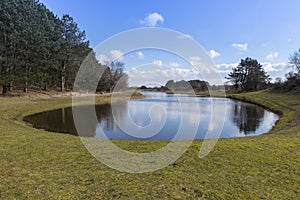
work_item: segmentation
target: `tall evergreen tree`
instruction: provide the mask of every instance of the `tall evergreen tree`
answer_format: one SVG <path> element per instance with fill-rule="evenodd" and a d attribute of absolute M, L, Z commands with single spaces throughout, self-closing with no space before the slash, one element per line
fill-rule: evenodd
<path fill-rule="evenodd" d="M 81 63 L 91 50 L 89 47 L 89 43 L 84 40 L 86 40 L 86 36 L 84 31 L 80 31 L 77 24 L 71 16 L 67 15 L 63 15 L 61 22 L 62 37 L 63 39 L 61 47 L 61 91 L 64 92 L 66 84 L 71 87 L 71 85 L 74 81 L 75 75 L 79 68 Z"/>
<path fill-rule="evenodd" d="M 99 85 L 98 90 L 108 90 L 107 87 L 112 88 L 114 84 L 120 77 L 124 75 L 122 65 L 117 64 L 113 65 L 109 68 L 99 64 L 94 53 L 89 54 L 92 51 L 86 38 L 85 32 L 80 30 L 77 24 L 71 16 L 65 15 L 60 19 L 56 16 L 44 5 L 37 0 L 0 0 L 0 84 L 3 88 L 2 93 L 7 93 L 13 86 L 26 92 L 30 88 L 38 88 L 46 90 L 50 87 L 55 89 L 59 88 L 63 91 L 73 89 L 73 85 L 78 69 L 84 60 L 88 55 L 88 62 L 91 67 L 88 73 L 92 76 L 94 70 L 103 70 L 104 74 L 101 79 Z M 89 86 L 89 80 L 84 80 Z"/>
<path fill-rule="evenodd" d="M 264 89 L 269 82 L 270 82 L 270 78 L 264 70 L 262 66 L 257 60 L 247 57 L 247 58 L 243 60 L 243 58 L 237 67 L 232 69 L 232 73 L 231 71 L 226 78 L 230 80 L 235 88 L 236 89 L 242 91 L 253 91 L 261 89 Z"/>
<path fill-rule="evenodd" d="M 20 1 L 16 0 L 8 1 L 9 0 L 0 1 L 0 41 L 1 39 L 0 48 L 0 54 L 1 52 L 0 59 L 0 83 L 3 88 L 3 94 L 5 94 L 13 83 L 15 76 L 16 66 L 18 65 L 17 52 L 16 52 L 20 38 L 19 32 L 22 30 L 20 29 L 21 23 L 21 17 L 18 13 L 19 11 L 18 6 L 20 5 Z"/>

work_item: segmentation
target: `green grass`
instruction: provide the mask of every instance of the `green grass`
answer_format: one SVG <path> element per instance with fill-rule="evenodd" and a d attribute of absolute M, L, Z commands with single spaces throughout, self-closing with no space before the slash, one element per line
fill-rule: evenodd
<path fill-rule="evenodd" d="M 272 94 L 265 91 L 246 94 L 230 95 L 232 97 L 258 103 L 275 111 L 282 113 L 282 117 L 275 128 L 270 133 L 255 137 L 228 139 L 220 139 L 211 153 L 203 159 L 198 158 L 202 140 L 194 141 L 188 151 L 174 164 L 155 172 L 140 174 L 128 174 L 111 169 L 94 159 L 84 147 L 78 137 L 48 132 L 31 128 L 21 121 L 23 116 L 42 111 L 71 105 L 71 97 L 57 98 L 0 98 L 0 186 L 0 199 L 128 199 L 281 199 L 300 199 L 300 97 L 295 95 Z M 166 141 L 113 141 L 118 145 L 128 150 L 142 152 L 146 152 L 166 144 Z M 109 97 L 96 99 L 98 103 L 104 103 L 109 101 Z"/>

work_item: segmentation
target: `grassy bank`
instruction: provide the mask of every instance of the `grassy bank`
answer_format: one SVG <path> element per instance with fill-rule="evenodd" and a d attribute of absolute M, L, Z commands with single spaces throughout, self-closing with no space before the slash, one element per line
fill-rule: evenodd
<path fill-rule="evenodd" d="M 199 151 L 202 141 L 195 141 L 186 153 L 175 163 L 164 169 L 152 173 L 136 174 L 123 173 L 109 168 L 93 158 L 84 147 L 78 137 L 47 132 L 42 130 L 35 130 L 22 122 L 22 117 L 29 114 L 42 111 L 71 105 L 71 97 L 54 97 L 50 98 L 30 97 L 0 98 L 1 105 L 0 110 L 0 199 L 28 199 L 81 199 L 85 198 L 108 199 L 195 199 L 203 198 L 212 199 L 297 199 L 300 195 L 300 96 L 273 94 L 263 91 L 249 94 L 232 95 L 232 97 L 258 103 L 283 114 L 275 128 L 268 134 L 255 137 L 228 139 L 220 139 L 212 152 L 202 160 L 198 158 Z M 162 141 L 115 141 L 116 144 L 126 149 L 133 151 L 145 152 L 167 144 Z M 97 97 L 97 103 L 105 103 L 111 100 L 108 97 Z"/>

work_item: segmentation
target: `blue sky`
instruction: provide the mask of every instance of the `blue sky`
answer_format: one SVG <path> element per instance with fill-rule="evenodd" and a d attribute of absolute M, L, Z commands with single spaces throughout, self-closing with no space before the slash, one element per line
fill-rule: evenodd
<path fill-rule="evenodd" d="M 300 26 L 299 13 L 300 1 L 296 0 L 253 0 L 249 1 L 227 0 L 212 0 L 208 1 L 196 0 L 179 1 L 173 0 L 157 1 L 159 0 L 145 1 L 127 0 L 129 1 L 103 0 L 100 1 L 96 0 L 85 1 L 79 0 L 62 0 L 58 1 L 50 0 L 41 0 L 45 5 L 56 14 L 60 16 L 65 13 L 70 14 L 78 24 L 80 28 L 86 31 L 88 40 L 89 40 L 93 48 L 113 35 L 132 29 L 150 26 L 154 26 L 171 29 L 175 30 L 188 35 L 201 45 L 210 55 L 212 59 L 223 76 L 243 58 L 248 56 L 256 59 L 264 65 L 266 71 L 274 78 L 279 76 L 283 77 L 291 68 L 286 67 L 289 55 L 300 47 Z M 147 51 L 135 52 L 131 54 L 131 58 L 122 58 L 126 65 L 128 72 L 136 65 L 146 63 L 153 63 L 159 66 L 164 65 L 178 69 L 185 69 L 188 67 L 183 62 L 171 55 L 164 54 L 164 56 L 158 52 Z M 117 49 L 112 49 L 112 53 L 111 58 L 115 54 L 123 53 Z M 136 60 L 133 62 L 132 55 L 136 55 Z M 111 57 L 106 54 L 106 58 Z M 194 78 L 185 76 L 184 78 Z"/>

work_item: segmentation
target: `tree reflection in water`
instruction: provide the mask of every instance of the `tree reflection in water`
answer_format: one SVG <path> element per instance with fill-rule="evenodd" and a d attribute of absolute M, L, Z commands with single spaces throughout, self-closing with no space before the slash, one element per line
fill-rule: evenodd
<path fill-rule="evenodd" d="M 110 104 L 100 105 L 96 106 L 96 112 L 99 124 L 101 124 L 102 128 L 105 130 L 107 130 L 112 131 L 117 129 L 118 127 L 117 122 L 118 122 L 123 118 L 126 113 L 127 115 L 128 103 L 127 101 L 119 101 L 121 102 L 113 103 L 114 112 L 113 110 L 112 112 L 112 105 Z M 94 134 L 96 134 L 95 132 L 94 130 Z M 98 125 L 97 123 L 96 126 Z"/>
<path fill-rule="evenodd" d="M 29 116 L 24 118 L 24 120 L 32 124 L 34 128 L 41 128 L 46 130 L 55 132 L 66 133 L 78 136 L 78 134 L 74 123 L 72 109 L 73 108 L 69 107 L 45 112 Z M 104 129 L 109 130 L 113 130 L 117 128 L 117 126 L 115 122 L 112 113 L 111 106 L 109 103 L 104 105 L 96 105 L 95 108 L 97 116 L 98 122 L 102 124 Z M 115 117 L 119 117 L 122 118 L 122 115 L 126 114 L 127 108 L 127 102 L 119 102 L 115 107 L 117 115 L 115 113 Z M 98 123 L 92 126 L 86 127 L 86 132 L 79 136 L 86 137 L 95 137 L 96 130 Z M 90 114 L 85 112 L 90 109 L 86 109 L 90 106 L 81 106 L 80 111 L 83 116 L 87 116 Z"/>
<path fill-rule="evenodd" d="M 265 112 L 263 108 L 253 105 L 242 105 L 238 103 L 233 106 L 232 105 L 233 118 L 232 118 L 234 123 L 239 129 L 240 133 L 244 133 L 246 135 L 250 134 L 251 132 L 255 132 L 256 130 L 259 126 L 264 116 L 264 112 Z"/>

